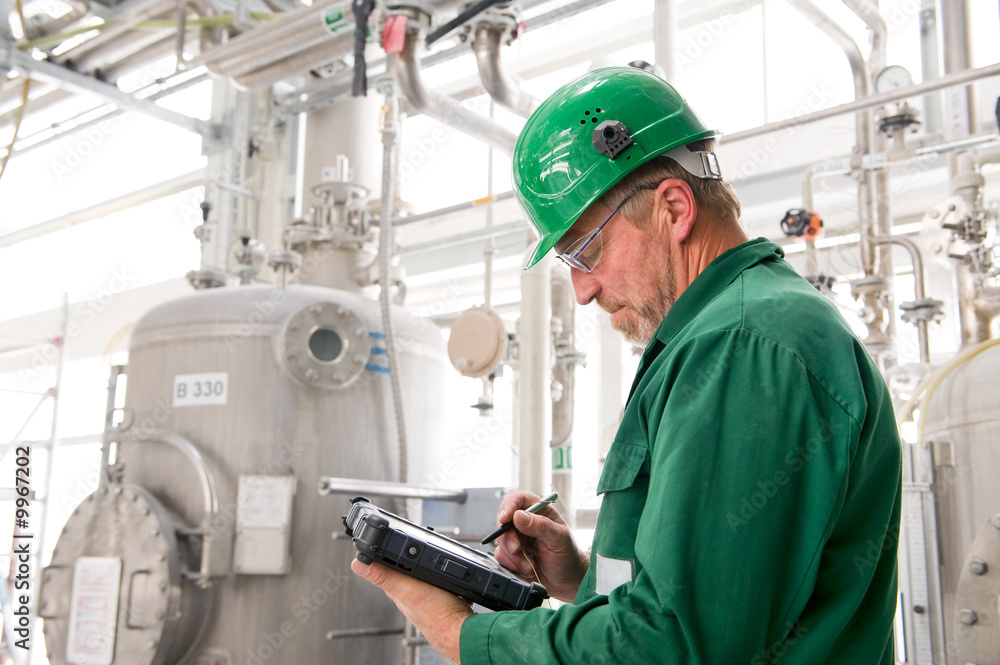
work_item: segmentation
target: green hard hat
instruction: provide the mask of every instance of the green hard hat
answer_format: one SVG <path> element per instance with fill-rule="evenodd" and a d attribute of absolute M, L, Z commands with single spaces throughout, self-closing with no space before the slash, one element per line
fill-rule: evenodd
<path fill-rule="evenodd" d="M 717 135 L 715 131 L 707 129 L 674 88 L 654 74 L 633 67 L 611 67 L 595 70 L 564 86 L 544 101 L 528 120 L 517 141 L 513 155 L 513 178 L 515 194 L 540 238 L 525 263 L 525 270 L 538 262 L 559 240 L 585 210 L 634 169 L 674 148 Z"/>

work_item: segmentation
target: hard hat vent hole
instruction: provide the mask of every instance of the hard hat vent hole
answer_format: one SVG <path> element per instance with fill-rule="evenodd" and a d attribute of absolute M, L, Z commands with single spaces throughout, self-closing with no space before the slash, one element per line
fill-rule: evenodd
<path fill-rule="evenodd" d="M 588 116 L 590 115 L 590 111 L 585 111 L 585 115 Z"/>
<path fill-rule="evenodd" d="M 594 117 L 591 119 L 593 123 L 597 123 L 598 122 L 598 118 L 596 117 Z"/>
<path fill-rule="evenodd" d="M 581 119 L 580 122 L 583 125 L 587 124 L 585 119 Z"/>
<path fill-rule="evenodd" d="M 596 113 L 600 113 L 603 111 L 599 108 L 597 108 L 596 111 Z"/>

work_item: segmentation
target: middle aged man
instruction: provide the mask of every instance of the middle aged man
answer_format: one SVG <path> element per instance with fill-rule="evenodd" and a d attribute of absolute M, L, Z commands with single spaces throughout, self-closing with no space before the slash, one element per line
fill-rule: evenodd
<path fill-rule="evenodd" d="M 892 665 L 896 583 L 895 559 L 900 503 L 900 446 L 887 390 L 872 360 L 835 309 L 785 262 L 780 247 L 760 239 L 749 242 L 739 224 L 740 204 L 722 178 L 713 151 L 714 139 L 674 89 L 654 75 L 627 67 L 595 71 L 557 90 L 530 118 L 514 150 L 514 179 L 518 197 L 541 236 L 528 265 L 553 250 L 569 265 L 579 303 L 595 301 L 611 315 L 612 326 L 645 348 L 620 427 L 605 464 L 597 491 L 604 495 L 591 553 L 581 552 L 553 507 L 531 516 L 523 511 L 537 497 L 516 491 L 501 503 L 497 523 L 513 520 L 517 529 L 502 537 L 496 555 L 503 564 L 529 579 L 536 574 L 554 597 L 570 603 L 560 608 L 476 615 L 457 597 L 381 566 L 353 563 L 354 571 L 381 587 L 444 656 L 467 665 L 639 663 Z"/>

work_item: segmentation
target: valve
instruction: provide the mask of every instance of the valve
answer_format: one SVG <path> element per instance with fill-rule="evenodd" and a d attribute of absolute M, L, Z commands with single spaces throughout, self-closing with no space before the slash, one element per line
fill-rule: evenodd
<path fill-rule="evenodd" d="M 788 237 L 804 237 L 808 240 L 816 240 L 824 223 L 817 213 L 800 208 L 788 210 L 780 223 L 783 231 Z"/>

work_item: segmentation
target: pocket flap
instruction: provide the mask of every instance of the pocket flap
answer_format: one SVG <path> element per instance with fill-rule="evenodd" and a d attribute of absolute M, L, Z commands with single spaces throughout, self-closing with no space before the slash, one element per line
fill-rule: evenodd
<path fill-rule="evenodd" d="M 649 455 L 647 448 L 621 442 L 615 440 L 610 449 L 597 488 L 597 494 L 624 489 L 632 485 L 639 474 Z"/>

